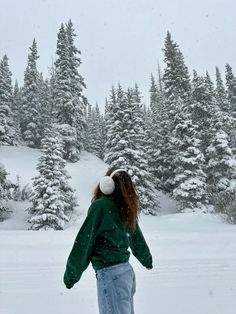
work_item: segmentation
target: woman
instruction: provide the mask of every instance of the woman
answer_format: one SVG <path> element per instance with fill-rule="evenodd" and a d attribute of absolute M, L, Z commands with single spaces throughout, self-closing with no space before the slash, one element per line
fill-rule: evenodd
<path fill-rule="evenodd" d="M 138 219 L 139 199 L 134 185 L 128 173 L 123 169 L 116 169 L 112 168 L 107 171 L 106 176 L 102 178 L 99 184 L 95 189 L 93 199 L 86 218 L 76 237 L 73 247 L 68 259 L 64 276 L 64 283 L 68 289 L 72 288 L 75 283 L 79 281 L 83 272 L 91 262 L 96 274 L 99 311 L 102 314 L 112 313 L 113 314 L 134 314 L 133 297 L 136 287 L 134 270 L 128 261 L 130 254 L 128 248 L 130 247 L 132 252 L 142 265 L 148 269 L 152 269 L 152 257 L 138 224 Z"/>

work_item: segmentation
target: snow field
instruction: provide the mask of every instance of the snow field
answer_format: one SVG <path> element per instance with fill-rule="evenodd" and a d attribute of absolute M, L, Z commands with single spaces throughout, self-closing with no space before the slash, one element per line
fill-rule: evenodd
<path fill-rule="evenodd" d="M 135 296 L 135 314 L 235 314 L 236 302 L 236 226 L 226 224 L 219 216 L 199 213 L 173 214 L 173 202 L 162 195 L 162 211 L 169 213 L 158 217 L 140 215 L 140 225 L 154 258 L 154 270 L 147 271 L 132 255 L 129 262 L 133 265 L 136 274 L 137 288 Z M 97 158 L 84 151 L 78 164 L 67 164 L 67 169 L 72 176 L 71 184 L 77 190 L 79 206 L 75 216 L 65 231 L 27 231 L 27 214 L 25 210 L 27 203 L 20 203 L 10 202 L 10 206 L 14 211 L 11 218 L 0 224 L 0 314 L 62 314 L 66 313 L 75 314 L 93 314 L 98 313 L 96 290 L 96 280 L 94 271 L 90 265 L 73 289 L 67 290 L 62 281 L 67 258 L 78 230 L 84 220 L 90 201 L 92 191 L 100 178 L 106 170 L 106 165 Z M 10 179 L 14 180 L 17 173 L 21 175 L 22 184 L 29 183 L 31 177 L 37 173 L 34 169 L 40 155 L 38 151 L 23 147 L 0 147 L 0 160 L 11 174 Z"/>
<path fill-rule="evenodd" d="M 137 314 L 153 313 L 200 314 L 235 314 L 236 286 L 236 254 L 235 229 L 221 223 L 217 217 L 198 217 L 197 221 L 193 232 L 183 226 L 193 221 L 192 214 L 178 215 L 177 223 L 182 224 L 182 231 L 173 229 L 172 215 L 159 218 L 148 217 L 142 216 L 139 221 L 154 258 L 154 269 L 147 272 L 132 255 L 130 261 L 135 270 L 137 283 L 137 291 L 135 297 L 135 308 Z M 7 314 L 26 314 L 34 312 L 34 314 L 68 313 L 98 313 L 96 294 L 96 280 L 94 272 L 91 266 L 86 270 L 81 279 L 70 291 L 65 288 L 62 281 L 66 261 L 77 231 L 72 229 L 63 232 L 4 231 L 0 232 L 1 239 L 0 244 L 1 255 L 0 262 L 0 313 Z M 197 232 L 199 223 L 206 226 Z"/>

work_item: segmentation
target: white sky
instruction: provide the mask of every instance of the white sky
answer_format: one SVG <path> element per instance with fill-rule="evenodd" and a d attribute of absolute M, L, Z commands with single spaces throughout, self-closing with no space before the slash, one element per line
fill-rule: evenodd
<path fill-rule="evenodd" d="M 125 87 L 132 86 L 137 82 L 144 97 L 144 101 L 149 102 L 150 72 L 156 73 L 158 60 L 163 67 L 163 55 L 162 50 L 167 30 L 171 32 L 173 38 L 179 45 L 190 71 L 194 68 L 201 74 L 205 73 L 207 68 L 213 77 L 215 70 L 215 65 L 218 65 L 223 75 L 225 63 L 230 63 L 236 73 L 236 45 L 235 41 L 236 23 L 236 0 L 99 0 L 0 0 L 0 58 L 6 53 L 9 58 L 10 67 L 13 75 L 22 84 L 28 53 L 34 36 L 38 44 L 40 58 L 38 62 L 38 67 L 47 77 L 49 68 L 55 55 L 57 35 L 61 22 L 66 22 L 71 18 L 78 36 L 76 43 L 82 54 L 82 63 L 80 70 L 87 86 L 86 96 L 93 105 L 97 100 L 100 107 L 104 108 L 104 99 L 109 96 L 111 87 L 119 82 Z"/>

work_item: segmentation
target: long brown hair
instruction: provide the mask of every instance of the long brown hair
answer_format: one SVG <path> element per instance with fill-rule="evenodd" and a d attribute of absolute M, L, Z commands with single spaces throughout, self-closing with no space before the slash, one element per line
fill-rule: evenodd
<path fill-rule="evenodd" d="M 109 197 L 114 200 L 118 203 L 120 212 L 121 218 L 128 222 L 129 231 L 132 232 L 135 230 L 136 223 L 138 219 L 139 209 L 140 206 L 138 194 L 130 176 L 126 171 L 121 171 L 116 174 L 112 177 L 115 183 L 115 189 L 113 193 Z M 96 200 L 103 196 L 103 194 L 98 184 L 94 191 L 92 201 Z M 112 167 L 107 170 L 105 175 L 108 176 L 115 170 L 118 168 Z"/>

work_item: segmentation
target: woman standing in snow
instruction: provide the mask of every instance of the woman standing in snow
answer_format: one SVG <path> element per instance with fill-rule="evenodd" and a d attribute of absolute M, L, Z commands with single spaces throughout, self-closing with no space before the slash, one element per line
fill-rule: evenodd
<path fill-rule="evenodd" d="M 68 259 L 64 276 L 64 283 L 68 289 L 72 288 L 75 283 L 79 281 L 83 272 L 91 262 L 96 274 L 99 311 L 102 314 L 112 313 L 113 314 L 134 314 L 133 297 L 136 288 L 135 275 L 133 268 L 128 261 L 131 253 L 127 250 L 130 247 L 134 255 L 140 262 L 144 266 L 148 269 L 152 269 L 152 256 L 143 236 L 137 221 L 138 215 L 139 199 L 134 185 L 128 173 L 123 169 L 116 169 L 112 168 L 107 171 L 106 176 L 101 179 L 99 184 L 95 190 L 91 205 L 88 210 L 87 216 L 76 237 L 74 244 Z"/>

